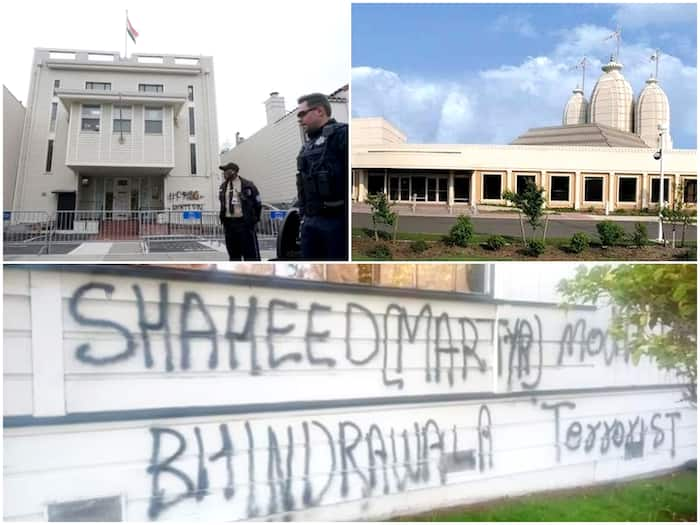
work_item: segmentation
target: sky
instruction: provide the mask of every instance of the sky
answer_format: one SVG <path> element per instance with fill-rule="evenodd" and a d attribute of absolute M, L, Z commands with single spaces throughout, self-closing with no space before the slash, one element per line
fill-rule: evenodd
<path fill-rule="evenodd" d="M 507 144 L 531 127 L 560 125 L 564 107 L 573 90 L 582 80 L 581 70 L 575 67 L 585 55 L 588 60 L 584 90 L 588 101 L 601 69 L 615 51 L 615 39 L 604 40 L 620 26 L 622 31 L 619 61 L 624 65 L 623 73 L 637 97 L 655 66 L 650 58 L 656 48 L 660 49 L 659 84 L 667 94 L 671 108 L 671 133 L 675 148 L 696 148 L 697 110 L 697 10 L 695 4 L 408 4 L 354 4 L 352 8 L 352 116 L 357 117 L 383 116 L 404 132 L 412 143 L 484 143 Z"/>
<path fill-rule="evenodd" d="M 1 81 L 21 102 L 27 100 L 34 47 L 124 52 L 125 10 L 139 35 L 135 46 L 129 39 L 128 53 L 157 53 L 213 56 L 220 144 L 234 143 L 236 131 L 247 138 L 266 125 L 264 102 L 274 90 L 284 97 L 287 110 L 295 109 L 298 96 L 312 92 L 331 93 L 350 81 L 350 7 L 347 1 L 302 0 L 286 1 L 261 0 L 249 1 L 193 0 L 101 1 L 64 0 L 60 1 L 11 0 L 2 2 L 3 35 Z"/>

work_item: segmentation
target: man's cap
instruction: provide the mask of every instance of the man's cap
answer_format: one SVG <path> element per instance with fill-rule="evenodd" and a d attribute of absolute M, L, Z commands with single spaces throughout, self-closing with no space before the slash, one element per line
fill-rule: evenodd
<path fill-rule="evenodd" d="M 225 171 L 231 169 L 235 171 L 239 171 L 239 167 L 236 163 L 232 162 L 229 162 L 229 163 L 219 166 L 219 169 Z"/>

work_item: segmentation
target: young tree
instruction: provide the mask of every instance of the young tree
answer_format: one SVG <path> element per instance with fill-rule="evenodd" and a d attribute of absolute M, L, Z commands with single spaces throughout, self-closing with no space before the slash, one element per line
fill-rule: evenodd
<path fill-rule="evenodd" d="M 526 217 L 528 223 L 532 229 L 532 240 L 534 240 L 538 229 L 543 226 L 544 206 L 546 201 L 544 188 L 537 186 L 529 179 L 522 194 L 507 190 L 502 195 L 503 199 L 513 203 L 519 211 L 521 215 L 521 229 L 523 237 L 523 243 L 527 244 L 524 229 L 522 229 L 522 215 Z M 543 233 L 543 242 L 546 236 L 546 226 Z"/>
<path fill-rule="evenodd" d="M 385 193 L 368 194 L 367 201 L 370 206 L 375 241 L 379 241 L 378 230 L 378 225 L 384 224 L 394 227 L 393 237 L 395 241 L 398 215 L 391 210 L 391 206 Z"/>
<path fill-rule="evenodd" d="M 617 266 L 580 267 L 573 279 L 561 281 L 558 288 L 568 302 L 578 300 L 595 303 L 601 298 L 614 308 L 610 332 L 618 340 L 623 340 L 626 332 L 635 363 L 644 355 L 653 357 L 662 369 L 676 369 L 679 377 L 684 378 L 688 383 L 685 399 L 696 405 L 697 359 L 697 278 L 695 265 L 664 264 L 660 265 L 638 264 L 626 264 Z"/>
<path fill-rule="evenodd" d="M 673 204 L 664 208 L 661 213 L 662 221 L 674 225 L 672 230 L 675 235 L 676 225 L 682 225 L 682 231 L 680 247 L 684 247 L 685 236 L 688 225 L 693 224 L 696 220 L 696 211 L 689 208 L 687 204 L 683 202 L 683 197 L 684 187 L 680 185 L 677 189 Z"/>

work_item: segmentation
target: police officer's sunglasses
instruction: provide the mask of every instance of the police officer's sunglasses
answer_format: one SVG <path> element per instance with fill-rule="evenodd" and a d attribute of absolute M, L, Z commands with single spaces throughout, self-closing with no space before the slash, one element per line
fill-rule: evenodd
<path fill-rule="evenodd" d="M 314 107 L 309 108 L 306 110 L 299 111 L 296 116 L 300 119 L 304 118 L 307 114 L 313 110 L 318 108 L 318 106 L 314 106 Z"/>

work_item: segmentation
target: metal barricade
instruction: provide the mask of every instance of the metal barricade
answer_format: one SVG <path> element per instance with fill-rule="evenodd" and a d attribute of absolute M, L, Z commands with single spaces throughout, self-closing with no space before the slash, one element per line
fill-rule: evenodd
<path fill-rule="evenodd" d="M 186 240 L 204 243 L 203 249 L 216 249 L 211 243 L 224 244 L 224 233 L 218 210 L 145 210 L 131 211 L 127 210 L 93 211 L 79 210 L 63 211 L 52 212 L 4 212 L 4 246 L 33 246 L 32 250 L 24 248 L 24 253 L 47 254 L 66 253 L 85 242 L 105 242 L 134 241 L 140 243 L 143 252 L 148 252 L 148 243 L 155 240 L 166 241 Z M 263 210 L 256 228 L 259 240 L 271 242 L 276 240 L 287 210 Z"/>
<path fill-rule="evenodd" d="M 48 245 L 51 229 L 50 213 L 41 211 L 3 211 L 3 247 L 6 254 L 29 254 L 40 255 L 48 252 Z"/>

